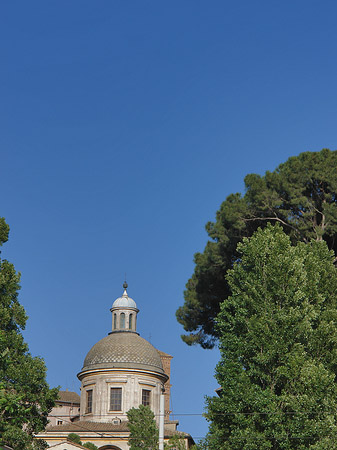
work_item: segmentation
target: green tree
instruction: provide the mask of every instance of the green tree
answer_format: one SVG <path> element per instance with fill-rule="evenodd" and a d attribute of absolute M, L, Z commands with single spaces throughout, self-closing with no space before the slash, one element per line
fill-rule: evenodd
<path fill-rule="evenodd" d="M 312 239 L 326 241 L 330 249 L 337 251 L 337 152 L 324 149 L 319 152 L 305 152 L 296 157 L 292 157 L 273 172 L 268 172 L 263 176 L 250 174 L 245 177 L 245 196 L 238 193 L 229 195 L 216 214 L 216 221 L 207 223 L 206 229 L 210 238 L 203 253 L 195 254 L 195 272 L 186 284 L 184 305 L 177 310 L 177 318 L 188 334 L 181 336 L 187 344 L 199 344 L 205 348 L 211 348 L 217 340 L 217 334 L 215 326 L 215 318 L 219 311 L 219 304 L 231 294 L 225 275 L 238 258 L 237 245 L 243 238 L 251 236 L 259 227 L 264 228 L 268 222 L 279 223 L 290 237 L 292 242 L 308 242 Z"/>
<path fill-rule="evenodd" d="M 337 270 L 333 264 L 334 256 L 323 241 L 292 245 L 289 237 L 282 230 L 281 226 L 269 224 L 264 230 L 258 230 L 250 239 L 246 238 L 238 246 L 239 259 L 228 273 L 227 278 L 232 294 L 221 305 L 221 310 L 217 318 L 221 359 L 216 368 L 216 378 L 221 387 L 218 397 L 208 398 L 206 416 L 211 423 L 207 441 L 209 450 L 287 450 L 294 449 L 331 450 L 336 448 L 337 424 L 337 386 L 336 381 L 337 363 Z"/>
<path fill-rule="evenodd" d="M 43 359 L 36 357 L 32 357 L 28 351 L 28 345 L 24 342 L 21 332 L 25 327 L 27 317 L 23 308 L 18 301 L 20 274 L 16 273 L 14 266 L 6 260 L 0 258 L 0 444 L 6 444 L 18 450 L 31 450 L 45 447 L 46 443 L 40 440 L 33 441 L 33 435 L 43 430 L 47 424 L 47 416 L 54 404 L 58 390 L 54 389 L 51 390 L 46 382 L 46 369 Z M 0 247 L 8 238 L 9 228 L 4 219 L 0 217 Z"/>
<path fill-rule="evenodd" d="M 168 440 L 167 445 L 165 442 L 164 446 L 165 450 L 186 450 L 185 441 L 185 439 L 183 435 L 179 434 L 175 434 Z"/>
<path fill-rule="evenodd" d="M 154 414 L 148 406 L 140 405 L 139 408 L 132 408 L 127 413 L 128 421 L 128 425 L 130 432 L 128 443 L 130 447 L 130 450 L 157 450 L 159 443 L 159 432 L 154 418 Z"/>
<path fill-rule="evenodd" d="M 90 442 L 87 442 L 83 444 L 83 448 L 84 447 L 90 450 L 98 450 L 98 447 L 94 444 Z"/>
<path fill-rule="evenodd" d="M 79 435 L 75 433 L 69 433 L 67 436 L 67 440 L 71 442 L 73 442 L 77 444 L 82 445 L 81 439 Z"/>

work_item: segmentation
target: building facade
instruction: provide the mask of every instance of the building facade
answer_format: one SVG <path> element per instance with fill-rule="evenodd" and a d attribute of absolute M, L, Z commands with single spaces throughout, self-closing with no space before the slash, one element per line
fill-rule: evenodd
<path fill-rule="evenodd" d="M 49 425 L 52 426 L 60 425 L 72 422 L 79 419 L 80 415 L 80 396 L 75 392 L 71 392 L 67 390 L 65 391 L 59 391 L 59 396 L 55 403 L 55 406 L 52 410 L 49 415 Z"/>
<path fill-rule="evenodd" d="M 127 293 L 127 285 L 125 282 L 123 295 L 115 300 L 110 310 L 112 314 L 112 329 L 110 333 L 94 345 L 89 351 L 84 361 L 83 367 L 77 376 L 81 382 L 81 390 L 79 414 L 61 422 L 61 418 L 53 414 L 50 425 L 44 433 L 40 433 L 37 437 L 46 440 L 50 447 L 64 441 L 69 433 L 77 433 L 81 438 L 82 442 L 92 442 L 101 450 L 127 450 L 129 433 L 127 423 L 127 411 L 133 407 L 137 408 L 142 404 L 151 408 L 159 425 L 160 417 L 164 415 L 164 436 L 166 440 L 178 433 L 177 429 L 178 421 L 170 421 L 170 367 L 172 356 L 158 350 L 137 333 L 137 315 L 139 311 L 135 302 Z M 180 433 L 184 440 L 187 450 L 193 441 L 189 435 Z M 159 401 L 164 394 L 164 401 Z"/>

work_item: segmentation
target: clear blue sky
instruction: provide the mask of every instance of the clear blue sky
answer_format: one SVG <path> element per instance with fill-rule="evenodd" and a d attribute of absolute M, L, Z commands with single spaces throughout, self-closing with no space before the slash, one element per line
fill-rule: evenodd
<path fill-rule="evenodd" d="M 248 173 L 263 173 L 304 150 L 337 149 L 337 2 L 312 0 L 210 1 L 184 0 L 158 1 L 12 0 L 0 4 L 0 159 L 1 201 L 0 216 L 4 216 L 11 227 L 10 241 L 3 247 L 2 256 L 13 262 L 22 275 L 21 301 L 29 315 L 25 337 L 33 354 L 42 356 L 48 365 L 48 383 L 73 390 L 80 388 L 76 376 L 90 347 L 109 332 L 111 327 L 110 305 L 121 293 L 126 271 L 130 294 L 140 307 L 139 332 L 158 348 L 174 356 L 172 364 L 172 405 L 183 430 L 197 437 L 205 436 L 208 424 L 198 416 L 178 416 L 183 414 L 203 412 L 205 394 L 212 394 L 217 385 L 213 377 L 218 352 L 187 347 L 179 338 L 183 328 L 175 321 L 175 311 L 183 302 L 184 286 L 193 271 L 193 253 L 203 250 L 207 237 L 204 228 L 228 194 L 243 190 L 243 178 Z"/>

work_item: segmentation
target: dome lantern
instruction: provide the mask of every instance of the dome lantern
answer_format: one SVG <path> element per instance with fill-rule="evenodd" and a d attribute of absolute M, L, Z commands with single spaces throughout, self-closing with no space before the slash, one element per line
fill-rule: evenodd
<path fill-rule="evenodd" d="M 130 296 L 129 298 L 127 291 L 128 285 L 125 280 L 123 284 L 124 291 L 121 297 L 117 298 L 114 302 L 110 310 L 112 313 L 112 333 L 117 332 L 136 332 L 136 328 L 137 314 L 139 311 L 135 302 Z"/>

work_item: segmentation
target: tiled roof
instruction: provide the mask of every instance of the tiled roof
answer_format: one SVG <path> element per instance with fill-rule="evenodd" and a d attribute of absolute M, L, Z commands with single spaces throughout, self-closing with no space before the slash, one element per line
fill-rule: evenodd
<path fill-rule="evenodd" d="M 162 351 L 158 350 L 159 354 L 164 357 L 167 357 L 171 359 L 173 358 L 173 356 Z"/>
<path fill-rule="evenodd" d="M 63 424 L 62 425 L 52 426 L 47 427 L 46 431 L 49 432 L 65 432 L 63 431 L 76 432 L 84 431 L 101 432 L 113 431 L 115 432 L 128 431 L 127 422 L 123 421 L 119 424 L 114 424 L 110 422 L 100 422 L 80 421 L 75 422 Z"/>
<path fill-rule="evenodd" d="M 162 363 L 159 353 L 151 344 L 136 333 L 132 332 L 114 332 L 102 339 L 94 345 L 88 353 L 84 362 L 83 371 L 95 368 L 119 368 L 128 367 L 137 369 L 138 368 L 149 370 L 164 374 Z"/>
<path fill-rule="evenodd" d="M 80 404 L 80 397 L 76 392 L 66 391 L 59 391 L 59 394 L 57 402 L 71 403 L 74 404 Z"/>
<path fill-rule="evenodd" d="M 110 422 L 99 422 L 79 421 L 77 422 L 64 424 L 55 426 L 51 426 L 47 427 L 46 432 L 51 432 L 55 433 L 60 432 L 73 432 L 77 433 L 82 432 L 95 432 L 99 433 L 110 432 L 128 432 L 128 422 L 123 420 L 120 424 L 116 425 Z M 178 434 L 183 437 L 190 437 L 190 435 L 186 433 L 173 430 L 169 428 L 165 428 L 165 437 L 167 438 L 171 437 L 176 434 Z"/>
<path fill-rule="evenodd" d="M 65 443 L 70 444 L 72 444 L 70 445 L 78 448 L 81 449 L 86 449 L 86 447 L 84 447 L 81 445 L 71 441 L 67 440 L 66 440 L 62 442 L 61 443 L 50 446 L 49 448 L 54 448 L 52 447 L 60 446 Z"/>

